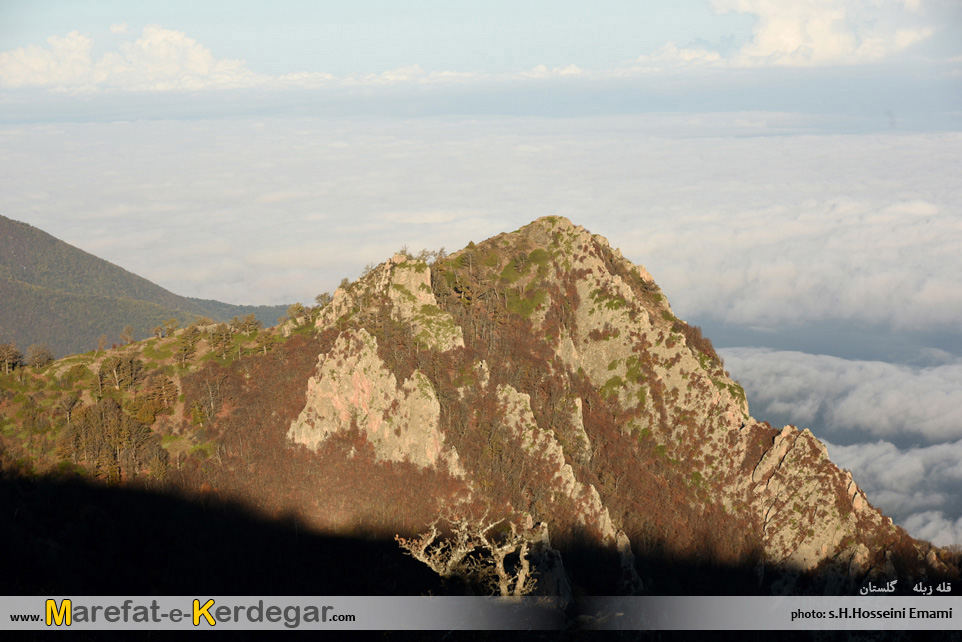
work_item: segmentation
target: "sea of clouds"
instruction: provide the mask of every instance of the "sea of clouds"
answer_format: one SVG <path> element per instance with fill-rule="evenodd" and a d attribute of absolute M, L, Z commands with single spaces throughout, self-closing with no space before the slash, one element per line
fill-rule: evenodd
<path fill-rule="evenodd" d="M 457 247 L 547 215 L 564 215 L 609 238 L 634 260 L 646 264 L 684 314 L 762 326 L 837 317 L 912 328 L 950 324 L 962 314 L 960 184 L 955 178 L 962 161 L 962 133 L 808 134 L 804 117 L 778 114 L 609 117 L 580 119 L 253 119 L 42 124 L 0 127 L 0 169 L 6 180 L 0 203 L 4 215 L 25 221 L 184 294 L 256 303 L 308 300 L 371 261 L 379 262 L 400 245 Z"/>

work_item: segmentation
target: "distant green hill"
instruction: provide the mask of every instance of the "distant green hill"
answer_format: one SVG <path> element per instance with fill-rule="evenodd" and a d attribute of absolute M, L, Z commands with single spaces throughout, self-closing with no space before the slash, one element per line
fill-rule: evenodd
<path fill-rule="evenodd" d="M 264 325 L 271 326 L 286 312 L 286 306 L 238 306 L 215 301 L 182 297 L 124 269 L 70 245 L 30 225 L 0 216 L 0 343 L 14 341 L 21 350 L 32 344 L 45 342 L 57 356 L 94 349 L 100 336 L 107 335 L 109 343 L 117 342 L 123 326 L 132 325 L 137 339 L 147 338 L 153 328 L 173 317 L 184 324 L 201 316 L 223 321 L 253 313 Z"/>

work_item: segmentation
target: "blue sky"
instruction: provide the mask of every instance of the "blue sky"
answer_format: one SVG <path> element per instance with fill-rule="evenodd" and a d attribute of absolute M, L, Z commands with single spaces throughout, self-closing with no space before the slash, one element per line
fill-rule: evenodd
<path fill-rule="evenodd" d="M 948 0 L 714 0 L 674 2 L 362 2 L 0 2 L 0 210 L 184 295 L 242 303 L 305 303 L 401 247 L 455 249 L 545 216 L 561 214 L 607 238 L 656 277 L 679 316 L 700 325 L 722 350 L 730 372 L 745 385 L 755 418 L 811 427 L 880 507 L 917 535 L 942 543 L 962 541 L 962 279 L 962 3 Z"/>

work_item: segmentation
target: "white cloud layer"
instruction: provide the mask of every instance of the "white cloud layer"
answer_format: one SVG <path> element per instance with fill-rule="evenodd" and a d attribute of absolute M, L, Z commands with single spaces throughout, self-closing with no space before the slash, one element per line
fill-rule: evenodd
<path fill-rule="evenodd" d="M 915 537 L 923 538 L 941 546 L 962 543 L 962 496 L 957 492 L 962 483 L 962 440 L 919 448 L 899 449 L 888 441 L 842 446 L 827 443 L 829 454 L 833 462 L 852 471 L 854 479 L 867 494 L 871 502 Z"/>
<path fill-rule="evenodd" d="M 729 348 L 720 351 L 728 369 L 745 387 L 753 416 L 766 421 L 775 415 L 801 427 L 819 427 L 818 433 L 833 441 L 863 441 L 882 438 L 929 443 L 962 440 L 962 360 L 932 367 L 914 367 L 874 361 L 855 361 L 829 356 L 755 348 Z"/>
<path fill-rule="evenodd" d="M 900 524 L 915 537 L 927 540 L 941 546 L 957 545 L 962 544 L 962 516 L 954 520 L 946 517 L 942 511 L 928 511 L 912 514 Z"/>
<path fill-rule="evenodd" d="M 586 119 L 252 120 L 67 124 L 0 128 L 0 212 L 27 221 L 184 294 L 235 301 L 278 302 L 308 299 L 371 261 L 382 261 L 400 245 L 455 248 L 548 215 L 564 215 L 613 240 L 632 260 L 648 266 L 682 318 L 710 316 L 729 323 L 774 327 L 830 319 L 906 328 L 956 327 L 962 308 L 962 205 L 957 178 L 962 170 L 962 134 L 758 136 L 752 134 L 796 131 L 806 120 L 791 115 L 742 113 Z M 295 261 L 249 263 L 264 245 L 276 250 L 312 248 L 312 278 L 299 276 L 280 291 L 253 284 L 265 271 L 306 268 Z M 190 259 L 202 264 L 223 251 L 242 263 L 246 287 L 199 274 L 198 267 L 171 267 Z M 231 239 L 228 248 L 186 253 L 181 233 L 194 240 Z M 154 229 L 161 239 L 140 245 L 129 237 Z M 719 137 L 719 131 L 746 137 Z"/>

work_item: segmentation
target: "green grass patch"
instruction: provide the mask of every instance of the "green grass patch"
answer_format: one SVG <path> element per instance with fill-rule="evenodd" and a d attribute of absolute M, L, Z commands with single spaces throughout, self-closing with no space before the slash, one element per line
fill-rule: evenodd
<path fill-rule="evenodd" d="M 172 351 L 169 344 L 165 344 L 158 349 L 156 345 L 157 339 L 148 341 L 141 353 L 144 358 L 156 361 L 160 361 L 172 358 Z"/>
<path fill-rule="evenodd" d="M 706 354 L 702 353 L 698 355 L 698 357 L 701 368 L 706 371 L 710 371 L 711 359 Z"/>
<path fill-rule="evenodd" d="M 601 395 L 606 398 L 612 395 L 617 395 L 619 390 L 623 388 L 625 384 L 624 380 L 620 376 L 616 375 L 608 379 L 600 390 Z"/>
<path fill-rule="evenodd" d="M 747 402 L 746 401 L 746 395 L 744 390 L 742 386 L 736 383 L 732 383 L 727 386 L 729 391 L 735 399 L 739 400 L 743 403 Z"/>
<path fill-rule="evenodd" d="M 537 307 L 544 303 L 547 293 L 543 290 L 536 290 L 529 296 L 522 296 L 516 292 L 509 292 L 507 296 L 507 307 L 510 312 L 518 315 L 527 318 L 532 314 Z"/>
<path fill-rule="evenodd" d="M 626 376 L 629 381 L 639 384 L 645 383 L 646 379 L 642 371 L 640 359 L 637 355 L 631 355 L 626 360 Z"/>
<path fill-rule="evenodd" d="M 542 248 L 539 248 L 532 251 L 528 256 L 529 261 L 540 266 L 546 265 L 550 261 L 551 257 L 550 253 Z"/>
<path fill-rule="evenodd" d="M 502 281 L 504 281 L 509 284 L 516 282 L 521 277 L 521 273 L 516 268 L 514 261 L 509 261 L 507 265 L 503 269 L 500 276 Z"/>
<path fill-rule="evenodd" d="M 597 288 L 590 293 L 590 297 L 592 301 L 601 305 L 610 310 L 615 310 L 623 308 L 627 306 L 627 302 L 624 298 L 606 292 L 600 288 Z"/>
<path fill-rule="evenodd" d="M 196 455 L 205 458 L 210 458 L 214 453 L 216 446 L 210 442 L 205 442 L 207 443 L 198 444 L 192 447 L 189 452 L 190 455 Z"/>
<path fill-rule="evenodd" d="M 636 393 L 636 399 L 638 400 L 639 406 L 645 406 L 647 399 L 647 389 L 641 386 Z"/>
<path fill-rule="evenodd" d="M 305 323 L 291 331 L 291 335 L 302 335 L 309 336 L 313 334 L 315 328 L 313 324 L 309 323 Z"/>

